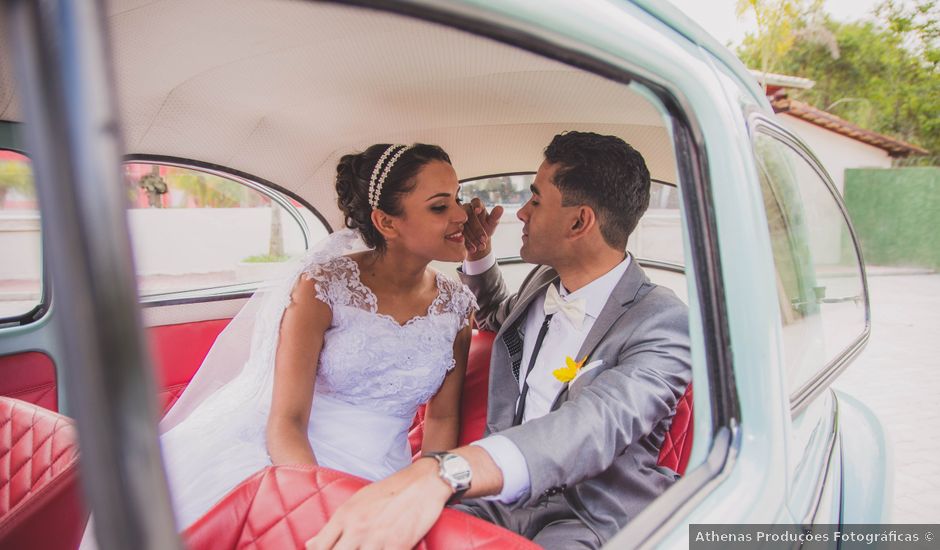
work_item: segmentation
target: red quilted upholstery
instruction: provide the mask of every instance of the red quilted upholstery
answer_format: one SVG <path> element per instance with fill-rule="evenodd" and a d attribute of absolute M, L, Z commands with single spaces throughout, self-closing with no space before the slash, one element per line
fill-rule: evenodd
<path fill-rule="evenodd" d="M 53 411 L 57 411 L 56 373 L 54 363 L 48 355 L 38 352 L 24 352 L 0 357 L 0 396 L 6 396 L 32 403 Z"/>
<path fill-rule="evenodd" d="M 461 427 L 458 445 L 466 445 L 481 438 L 485 429 L 486 417 L 490 355 L 495 333 L 487 331 L 474 331 L 472 338 L 462 396 L 461 417 Z M 412 451 L 415 457 L 420 450 L 423 434 L 423 425 L 424 407 L 422 406 L 419 410 L 409 436 Z"/>
<path fill-rule="evenodd" d="M 691 382 L 677 404 L 676 411 L 669 431 L 665 436 L 658 460 L 659 465 L 667 467 L 683 475 L 687 466 L 692 446 L 693 430 L 693 393 Z"/>
<path fill-rule="evenodd" d="M 218 335 L 228 324 L 231 319 L 222 319 L 153 327 L 148 332 L 151 342 L 159 384 L 158 398 L 160 401 L 162 414 L 166 412 L 178 399 L 201 364 Z"/>
<path fill-rule="evenodd" d="M 190 550 L 275 549 L 303 548 L 304 543 L 318 532 L 332 513 L 348 498 L 368 482 L 357 477 L 324 468 L 297 466 L 268 467 L 239 485 L 182 535 Z M 533 543 L 502 528 L 448 508 L 418 547 L 426 550 L 499 549 L 538 549 Z"/>
<path fill-rule="evenodd" d="M 0 548 L 75 549 L 80 540 L 87 516 L 81 501 L 77 470 L 78 452 L 75 429 L 69 419 L 40 407 L 14 399 L 0 397 Z"/>
<path fill-rule="evenodd" d="M 461 425 L 459 445 L 464 445 L 481 438 L 485 428 L 488 387 L 489 364 L 495 333 L 487 331 L 474 331 L 469 356 L 466 379 L 464 383 Z M 691 383 L 677 405 L 677 410 L 663 444 L 659 457 L 659 464 L 684 475 L 692 445 L 692 387 Z M 421 407 L 409 435 L 409 439 L 414 457 L 419 453 L 423 434 L 423 419 L 424 411 Z"/>

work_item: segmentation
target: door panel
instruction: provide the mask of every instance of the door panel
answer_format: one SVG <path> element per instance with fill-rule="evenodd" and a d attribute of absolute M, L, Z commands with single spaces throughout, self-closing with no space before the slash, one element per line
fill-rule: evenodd
<path fill-rule="evenodd" d="M 230 319 L 218 319 L 176 324 L 147 328 L 153 356 L 153 363 L 157 373 L 158 397 L 161 414 L 165 414 L 170 407 L 174 404 L 195 374 L 219 333 L 228 325 Z"/>
<path fill-rule="evenodd" d="M 44 353 L 36 351 L 21 352 L 0 357 L 0 396 L 11 397 L 37 405 L 58 412 L 57 381 L 55 365 L 51 357 Z"/>

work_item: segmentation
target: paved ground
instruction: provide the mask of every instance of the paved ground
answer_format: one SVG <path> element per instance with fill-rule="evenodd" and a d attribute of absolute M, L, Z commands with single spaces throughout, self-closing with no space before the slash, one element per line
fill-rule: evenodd
<path fill-rule="evenodd" d="M 871 407 L 880 418 L 892 440 L 895 460 L 895 495 L 893 523 L 940 523 L 940 274 L 913 274 L 909 271 L 869 268 L 869 283 L 872 305 L 872 333 L 870 342 L 860 357 L 837 379 L 834 386 L 858 397 Z"/>

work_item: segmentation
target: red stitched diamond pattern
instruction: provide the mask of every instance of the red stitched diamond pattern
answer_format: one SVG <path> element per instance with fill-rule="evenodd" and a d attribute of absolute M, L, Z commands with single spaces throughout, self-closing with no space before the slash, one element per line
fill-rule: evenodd
<path fill-rule="evenodd" d="M 0 515 L 6 514 L 24 499 L 78 459 L 78 450 L 75 429 L 70 421 L 59 415 L 30 404 L 7 398 L 0 398 L 0 473 Z"/>
<path fill-rule="evenodd" d="M 677 404 L 675 413 L 670 428 L 665 437 L 662 445 L 658 461 L 659 465 L 667 467 L 683 475 L 687 465 L 691 448 L 692 440 L 693 416 L 692 411 L 692 387 L 691 383 Z"/>
<path fill-rule="evenodd" d="M 330 514 L 367 482 L 353 476 L 325 468 L 281 466 L 267 468 L 241 484 L 187 531 L 185 536 L 192 550 L 201 550 L 209 547 L 265 550 L 301 546 L 325 524 Z M 436 549 L 459 550 L 536 549 L 536 545 L 512 532 L 454 510 L 444 510 L 437 523 L 418 548 L 432 550 Z M 222 527 L 224 532 L 239 532 L 232 546 L 211 536 L 213 530 Z M 211 537 L 206 537 L 202 529 L 207 529 Z"/>

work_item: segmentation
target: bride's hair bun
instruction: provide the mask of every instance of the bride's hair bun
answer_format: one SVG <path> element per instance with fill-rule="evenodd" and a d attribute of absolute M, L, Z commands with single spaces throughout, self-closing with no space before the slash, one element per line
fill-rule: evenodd
<path fill-rule="evenodd" d="M 336 186 L 338 206 L 343 213 L 345 226 L 359 232 L 367 246 L 382 251 L 386 248 L 385 239 L 374 226 L 371 220 L 372 207 L 369 202 L 369 185 L 374 168 L 391 144 L 375 144 L 360 153 L 343 155 L 337 165 Z M 401 201 L 402 197 L 413 190 L 416 184 L 415 177 L 425 165 L 435 160 L 450 163 L 450 158 L 444 150 L 435 145 L 415 144 L 401 155 L 393 164 L 382 186 L 377 208 L 392 216 L 400 216 L 402 212 Z"/>

